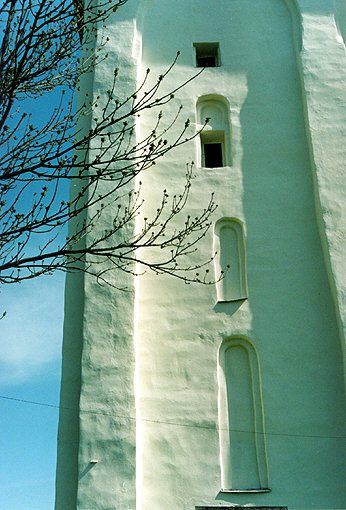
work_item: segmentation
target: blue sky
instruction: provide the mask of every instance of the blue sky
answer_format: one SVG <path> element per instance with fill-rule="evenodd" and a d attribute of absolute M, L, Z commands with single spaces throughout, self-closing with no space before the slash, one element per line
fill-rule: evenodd
<path fill-rule="evenodd" d="M 56 450 L 57 442 L 58 408 L 27 403 L 22 400 L 45 403 L 51 406 L 58 406 L 59 400 L 63 311 L 64 274 L 57 273 L 52 276 L 47 276 L 16 284 L 0 286 L 0 317 L 5 310 L 7 315 L 0 321 L 0 449 L 1 453 L 0 472 L 0 510 L 52 510 L 54 506 Z M 11 119 L 15 123 L 23 111 L 30 115 L 30 122 L 38 127 L 43 127 L 60 101 L 61 92 L 59 88 L 40 97 L 16 102 L 14 110 L 19 112 Z M 61 194 L 68 196 L 68 183 L 62 187 Z M 39 240 L 31 240 L 31 246 L 43 242 L 41 235 Z M 28 202 L 30 208 L 33 199 L 29 195 Z M 66 105 L 69 98 L 65 97 Z"/>
<path fill-rule="evenodd" d="M 0 317 L 5 310 L 7 315 L 0 321 L 0 449 L 1 453 L 0 472 L 0 510 L 53 510 L 54 506 L 56 452 L 57 442 L 58 408 L 31 404 L 18 400 L 24 400 L 45 403 L 55 407 L 59 405 L 63 311 L 64 274 L 56 273 L 55 275 L 42 277 L 16 284 L 0 286 Z M 59 104 L 61 91 L 58 89 L 39 98 L 17 102 L 15 106 L 19 116 L 23 110 L 31 116 L 30 122 L 39 127 L 44 126 L 54 109 Z M 31 246 L 44 241 L 40 235 L 40 239 L 31 241 Z M 67 195 L 69 185 L 65 185 L 61 191 Z M 28 204 L 32 204 L 32 199 L 29 195 Z"/>
<path fill-rule="evenodd" d="M 14 285 L 2 286 L 0 296 L 0 310 L 8 312 L 0 322 L 0 396 L 58 405 L 59 401 L 60 367 L 62 331 L 64 275 L 57 274 L 50 277 L 44 277 Z M 0 398 L 0 446 L 2 458 L 0 465 L 0 509 L 13 510 L 49 510 L 54 508 L 54 487 L 58 414 L 58 408 L 41 406 Z"/>

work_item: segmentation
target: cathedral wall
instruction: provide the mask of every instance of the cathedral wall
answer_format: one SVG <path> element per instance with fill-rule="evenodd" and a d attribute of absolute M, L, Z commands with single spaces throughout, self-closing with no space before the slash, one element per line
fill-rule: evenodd
<path fill-rule="evenodd" d="M 141 175 L 145 203 L 143 216 L 155 210 L 165 188 L 170 196 L 185 187 L 185 164 L 194 161 L 194 178 L 186 214 L 198 214 L 213 192 L 218 206 L 211 229 L 190 261 L 208 260 L 222 245 L 219 225 L 231 225 L 225 238 L 237 244 L 226 256 L 237 257 L 238 287 L 221 292 L 217 286 L 185 285 L 176 279 L 145 273 L 138 279 L 116 275 L 113 284 L 128 287 L 128 293 L 101 285 L 89 277 L 69 280 L 66 290 L 62 406 L 69 405 L 69 383 L 73 383 L 72 408 L 80 398 L 80 417 L 67 420 L 60 418 L 60 435 L 65 440 L 58 467 L 57 510 L 90 510 L 118 508 L 122 510 L 194 510 L 195 506 L 228 504 L 285 505 L 292 509 L 339 509 L 345 507 L 344 482 L 344 382 L 343 375 L 345 274 L 343 261 L 345 220 L 340 204 L 346 191 L 342 176 L 345 158 L 346 95 L 345 81 L 344 8 L 340 1 L 324 0 L 214 0 L 212 7 L 205 0 L 129 0 L 98 34 L 97 46 L 107 34 L 109 58 L 97 67 L 93 79 L 93 97 L 104 98 L 116 66 L 121 70 L 118 89 L 119 98 L 133 92 L 149 66 L 153 82 L 170 65 L 179 49 L 181 56 L 161 89 L 168 91 L 196 73 L 194 43 L 219 42 L 221 66 L 208 69 L 176 94 L 176 100 L 163 107 L 163 125 L 173 118 L 180 103 L 184 107 L 169 136 L 174 138 L 187 117 L 191 121 L 190 134 L 201 128 L 200 113 L 204 107 L 227 109 L 229 120 L 224 125 L 225 167 L 204 169 L 200 136 L 173 151 L 154 168 Z M 150 132 L 158 114 L 153 108 L 138 121 L 138 139 Z M 66 472 L 70 454 L 73 459 L 72 468 Z M 208 267 L 212 275 L 218 258 Z M 129 229 L 140 228 L 141 218 Z"/>
<path fill-rule="evenodd" d="M 266 0 L 255 4 L 249 1 L 217 2 L 212 10 L 202 2 L 150 2 L 144 10 L 142 29 L 143 69 L 150 67 L 154 76 L 172 61 L 176 50 L 182 52 L 171 78 L 177 83 L 194 71 L 193 43 L 219 41 L 222 67 L 205 70 L 203 74 L 177 94 L 185 116 L 198 123 L 196 108 L 198 98 L 209 95 L 221 95 L 228 100 L 231 123 L 231 165 L 218 169 L 200 168 L 198 157 L 199 138 L 167 157 L 148 178 L 150 201 L 154 201 L 164 187 L 177 192 L 184 179 L 184 163 L 194 159 L 196 166 L 190 205 L 192 213 L 208 200 L 209 193 L 214 190 L 219 207 L 213 221 L 226 217 L 237 218 L 245 227 L 249 298 L 241 302 L 217 303 L 215 288 L 184 286 L 173 280 L 146 275 L 140 281 L 138 333 L 141 433 L 137 440 L 141 443 L 143 476 L 139 484 L 140 508 L 189 508 L 215 500 L 240 504 L 283 504 L 293 508 L 339 508 L 346 497 L 340 490 L 343 467 L 340 453 L 344 405 L 341 346 L 328 266 L 330 253 L 321 243 L 320 189 L 316 185 L 314 154 L 309 134 L 300 63 L 301 35 L 298 30 L 300 19 L 292 20 L 292 12 L 285 3 Z M 270 492 L 240 493 L 230 492 L 238 487 L 224 486 L 218 428 L 225 419 L 221 408 L 219 350 L 222 342 L 240 336 L 250 339 L 257 353 L 260 366 L 260 386 L 263 397 L 265 444 L 263 454 L 268 467 Z M 199 247 L 199 255 L 206 260 L 213 252 L 212 230 Z M 141 129 L 146 132 L 155 116 L 142 119 Z"/>

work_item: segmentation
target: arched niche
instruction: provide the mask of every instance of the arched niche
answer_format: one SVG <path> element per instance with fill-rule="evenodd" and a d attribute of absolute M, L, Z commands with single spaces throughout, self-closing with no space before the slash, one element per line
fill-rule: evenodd
<path fill-rule="evenodd" d="M 218 302 L 241 300 L 248 298 L 246 268 L 246 262 L 245 241 L 242 223 L 238 220 L 234 218 L 222 218 L 216 222 L 214 230 L 214 249 L 215 257 L 214 261 L 217 297 Z"/>
<path fill-rule="evenodd" d="M 220 450 L 222 485 L 222 490 L 237 491 L 259 491 L 268 490 L 268 475 L 264 428 L 264 421 L 261 388 L 260 370 L 256 350 L 250 341 L 242 337 L 230 337 L 222 342 L 219 352 L 219 412 L 220 434 Z"/>
<path fill-rule="evenodd" d="M 228 166 L 231 164 L 230 124 L 229 105 L 227 99 L 222 96 L 216 95 L 207 95 L 199 98 L 197 102 L 197 123 L 201 128 L 208 118 L 208 122 L 202 130 L 200 134 L 200 145 L 198 149 L 198 156 L 199 166 L 207 168 L 214 168 Z"/>

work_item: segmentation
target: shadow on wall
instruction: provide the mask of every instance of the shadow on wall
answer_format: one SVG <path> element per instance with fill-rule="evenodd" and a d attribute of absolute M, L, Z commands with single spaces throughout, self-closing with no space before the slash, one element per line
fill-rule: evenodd
<path fill-rule="evenodd" d="M 253 320 L 252 324 L 261 358 L 265 387 L 271 385 L 276 402 L 271 404 L 271 416 L 276 417 L 273 422 L 279 431 L 297 431 L 298 422 L 300 434 L 342 435 L 343 409 L 343 383 L 340 346 L 336 318 L 325 268 L 315 214 L 312 172 L 302 101 L 302 91 L 293 36 L 291 14 L 284 1 L 268 0 L 256 2 L 233 0 L 234 11 L 239 14 L 231 19 L 229 34 L 235 34 L 231 42 L 234 55 L 233 70 L 246 73 L 248 93 L 240 114 L 243 150 L 242 168 L 244 187 L 243 201 L 247 235 L 249 297 Z M 320 506 L 331 504 L 329 494 L 335 494 L 333 504 L 341 505 L 346 495 L 336 489 L 340 483 L 340 451 L 323 446 L 318 463 L 305 466 L 304 485 L 315 488 Z M 300 493 L 302 466 L 296 465 L 289 484 L 297 488 L 296 494 L 287 494 L 291 505 L 304 503 Z M 313 441 L 302 441 L 297 438 L 295 447 L 306 460 L 314 457 L 315 445 Z M 285 492 L 285 480 L 277 480 L 278 488 Z M 298 462 L 290 453 L 286 453 L 293 463 Z M 241 22 L 250 18 L 250 7 L 253 23 Z M 287 446 L 282 438 L 282 454 Z"/>

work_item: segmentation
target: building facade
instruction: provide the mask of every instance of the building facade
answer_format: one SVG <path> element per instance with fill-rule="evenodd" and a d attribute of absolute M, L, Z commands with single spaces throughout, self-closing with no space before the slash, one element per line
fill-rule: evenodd
<path fill-rule="evenodd" d="M 213 191 L 218 207 L 213 216 L 213 226 L 198 245 L 198 261 L 214 257 L 211 266 L 216 280 L 223 269 L 226 275 L 214 285 L 186 285 L 176 279 L 147 272 L 138 278 L 121 272 L 113 275 L 115 286 L 128 288 L 126 292 L 99 284 L 96 279 L 84 274 L 67 275 L 61 401 L 58 447 L 56 510 L 195 510 L 244 506 L 327 510 L 346 509 L 345 354 L 346 289 L 345 246 L 346 232 L 344 203 L 346 192 L 344 175 L 346 156 L 346 9 L 343 0 L 129 0 L 100 30 L 96 44 L 106 35 L 109 57 L 97 66 L 89 86 L 94 96 L 105 97 L 115 66 L 120 69 L 117 93 L 121 99 L 137 88 L 149 67 L 154 78 L 165 72 L 179 50 L 179 60 L 161 87 L 168 92 L 206 65 L 204 72 L 176 93 L 176 98 L 163 109 L 169 120 L 179 103 L 197 133 L 208 117 L 208 125 L 192 140 L 167 154 L 154 168 L 140 176 L 147 214 L 156 209 L 163 189 L 178 194 L 185 184 L 185 163 L 195 161 L 193 184 L 186 212 L 198 215 Z M 149 109 L 137 121 L 139 139 L 147 136 L 155 122 L 157 112 Z M 181 128 L 176 122 L 170 135 Z"/>

